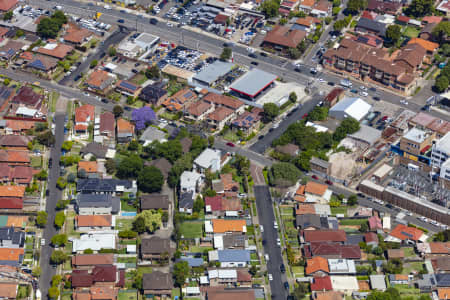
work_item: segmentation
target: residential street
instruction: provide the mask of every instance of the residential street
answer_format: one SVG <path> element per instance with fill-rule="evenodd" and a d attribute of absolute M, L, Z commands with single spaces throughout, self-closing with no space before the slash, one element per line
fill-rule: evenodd
<path fill-rule="evenodd" d="M 46 207 L 46 211 L 48 214 L 47 224 L 43 232 L 43 237 L 46 242 L 45 246 L 41 246 L 40 262 L 41 270 L 41 275 L 39 284 L 43 299 L 47 299 L 47 294 L 52 276 L 55 275 L 56 271 L 50 264 L 50 258 L 53 248 L 49 245 L 52 237 L 57 233 L 54 223 L 56 212 L 56 204 L 62 193 L 56 186 L 56 182 L 59 176 L 60 168 L 59 163 L 61 155 L 61 147 L 64 140 L 64 123 L 65 113 L 57 112 L 55 116 L 55 144 L 51 151 L 52 166 L 49 172 L 48 188 L 49 192 L 49 196 L 47 196 Z"/>

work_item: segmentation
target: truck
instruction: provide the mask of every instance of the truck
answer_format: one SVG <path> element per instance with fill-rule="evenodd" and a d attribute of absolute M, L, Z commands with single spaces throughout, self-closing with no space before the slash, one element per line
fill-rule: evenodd
<path fill-rule="evenodd" d="M 340 85 L 344 87 L 351 88 L 352 86 L 352 82 L 348 80 L 344 79 L 340 81 Z"/>

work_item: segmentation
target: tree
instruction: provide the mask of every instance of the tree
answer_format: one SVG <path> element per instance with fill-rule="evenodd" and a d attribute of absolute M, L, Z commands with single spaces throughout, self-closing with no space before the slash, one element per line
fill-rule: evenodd
<path fill-rule="evenodd" d="M 352 194 L 352 195 L 349 196 L 347 200 L 347 205 L 352 206 L 356 205 L 358 202 L 358 200 L 357 195 Z"/>
<path fill-rule="evenodd" d="M 326 107 L 315 106 L 313 110 L 309 112 L 307 119 L 310 121 L 323 121 L 327 119 L 328 115 L 328 108 Z"/>
<path fill-rule="evenodd" d="M 92 60 L 90 64 L 90 68 L 93 68 L 97 66 L 98 64 L 98 60 L 94 59 L 95 60 Z"/>
<path fill-rule="evenodd" d="M 336 31 L 341 31 L 346 25 L 345 26 L 345 21 L 343 20 L 340 20 L 336 21 L 333 25 L 333 29 Z"/>
<path fill-rule="evenodd" d="M 186 279 L 189 275 L 189 266 L 187 261 L 180 261 L 176 263 L 175 263 L 173 267 L 173 271 L 172 273 L 174 278 L 174 282 L 176 286 L 181 287 L 183 286 L 186 280 Z"/>
<path fill-rule="evenodd" d="M 447 57 L 450 56 L 450 43 L 446 43 L 442 45 L 439 51 L 441 54 Z"/>
<path fill-rule="evenodd" d="M 14 14 L 13 15 L 13 11 L 6 11 L 8 12 L 4 13 L 3 18 L 3 20 L 7 21 L 12 19 Z"/>
<path fill-rule="evenodd" d="M 280 110 L 278 106 L 276 104 L 272 103 L 265 103 L 263 106 L 263 119 L 264 123 L 268 123 L 272 121 L 278 115 Z"/>
<path fill-rule="evenodd" d="M 66 234 L 56 234 L 58 235 L 54 235 L 51 240 L 52 244 L 58 247 L 61 246 L 65 246 L 68 240 L 68 238 Z"/>
<path fill-rule="evenodd" d="M 130 154 L 132 155 L 126 157 L 121 160 L 117 168 L 117 177 L 124 179 L 134 178 L 138 178 L 137 177 L 142 169 L 143 163 L 141 158 L 136 154 Z"/>
<path fill-rule="evenodd" d="M 370 293 L 366 299 L 369 300 L 393 300 L 390 295 L 384 292 L 378 291 L 374 291 Z"/>
<path fill-rule="evenodd" d="M 295 48 L 290 48 L 288 49 L 288 53 L 290 57 L 290 58 L 295 59 L 297 59 L 301 57 L 302 53 L 299 49 Z"/>
<path fill-rule="evenodd" d="M 401 38 L 402 30 L 401 26 L 397 25 L 391 25 L 387 27 L 386 32 L 386 37 L 389 41 L 390 46 L 391 45 L 396 45 L 400 38 Z"/>
<path fill-rule="evenodd" d="M 58 210 L 62 210 L 66 208 L 69 203 L 69 200 L 66 200 L 60 199 L 57 201 L 56 208 Z"/>
<path fill-rule="evenodd" d="M 123 239 L 132 239 L 137 237 L 137 233 L 135 231 L 129 230 L 121 230 L 123 231 L 119 231 L 118 236 Z"/>
<path fill-rule="evenodd" d="M 84 249 L 83 254 L 92 254 L 95 252 L 91 249 L 89 248 L 85 250 Z"/>
<path fill-rule="evenodd" d="M 296 103 L 297 101 L 297 94 L 295 92 L 291 92 L 289 95 L 289 101 L 293 103 Z"/>
<path fill-rule="evenodd" d="M 40 134 L 36 136 L 36 138 L 39 144 L 49 147 L 53 145 L 55 142 L 55 138 L 52 132 L 51 131 L 47 131 L 45 132 Z"/>
<path fill-rule="evenodd" d="M 113 108 L 113 113 L 116 119 L 122 116 L 122 115 L 124 111 L 122 107 L 123 106 L 117 105 L 116 104 Z"/>
<path fill-rule="evenodd" d="M 37 226 L 41 227 L 45 227 L 45 226 L 47 223 L 47 219 L 48 215 L 47 212 L 43 211 L 39 211 L 37 214 L 36 221 Z"/>
<path fill-rule="evenodd" d="M 105 167 L 108 174 L 112 174 L 115 173 L 116 169 L 116 161 L 115 163 L 114 159 L 107 159 L 105 163 Z"/>
<path fill-rule="evenodd" d="M 44 169 L 42 169 L 42 170 L 38 172 L 40 173 L 35 174 L 34 177 L 39 180 L 46 180 L 48 178 L 48 174 L 46 170 Z"/>
<path fill-rule="evenodd" d="M 65 178 L 64 177 L 60 177 L 57 179 L 57 183 L 56 184 L 58 188 L 62 190 L 67 186 L 67 182 Z"/>
<path fill-rule="evenodd" d="M 64 224 L 66 218 L 64 212 L 65 211 L 63 211 L 56 213 L 55 218 L 55 219 L 54 223 L 57 228 L 62 228 L 62 227 Z"/>
<path fill-rule="evenodd" d="M 445 91 L 448 87 L 449 85 L 449 80 L 446 76 L 442 76 L 442 75 L 436 78 L 434 87 L 437 92 L 441 93 Z"/>
<path fill-rule="evenodd" d="M 48 290 L 48 297 L 51 299 L 57 299 L 59 296 L 60 292 L 58 287 L 50 287 Z"/>
<path fill-rule="evenodd" d="M 227 61 L 231 59 L 232 55 L 232 49 L 229 47 L 224 47 L 220 56 L 220 59 L 224 61 Z"/>
<path fill-rule="evenodd" d="M 128 150 L 131 151 L 137 151 L 139 148 L 139 142 L 135 139 L 134 139 L 130 141 L 128 145 Z"/>
<path fill-rule="evenodd" d="M 48 17 L 44 17 L 39 23 L 37 27 L 37 33 L 40 37 L 45 38 L 53 38 L 57 37 L 58 33 L 61 28 L 56 21 L 51 18 Z"/>
<path fill-rule="evenodd" d="M 413 0 L 406 10 L 405 11 L 406 15 L 411 16 L 416 18 L 420 18 L 427 15 L 431 15 L 434 11 L 434 1 L 432 0 Z"/>
<path fill-rule="evenodd" d="M 267 0 L 262 3 L 261 8 L 262 12 L 269 18 L 272 18 L 277 16 L 279 11 L 280 3 L 278 0 Z"/>
<path fill-rule="evenodd" d="M 6 78 L 3 80 L 3 84 L 6 86 L 8 86 L 10 84 L 11 80 L 10 78 Z M 38 124 L 40 124 L 39 122 Z"/>
<path fill-rule="evenodd" d="M 205 204 L 204 200 L 203 199 L 200 195 L 198 195 L 195 200 L 193 206 L 193 212 L 199 213 L 204 210 Z"/>
<path fill-rule="evenodd" d="M 208 141 L 209 147 L 213 147 L 214 146 L 215 138 L 213 135 L 209 135 L 211 136 L 208 136 Z"/>
<path fill-rule="evenodd" d="M 399 274 L 402 272 L 403 268 L 403 264 L 402 260 L 396 258 L 388 261 L 387 263 L 383 264 L 383 271 L 386 273 L 395 274 Z"/>
<path fill-rule="evenodd" d="M 50 261 L 54 264 L 60 264 L 64 262 L 68 259 L 68 257 L 65 253 L 64 251 L 60 250 L 56 250 L 51 253 Z"/>
<path fill-rule="evenodd" d="M 338 126 L 333 134 L 333 138 L 335 141 L 339 141 L 346 137 L 348 133 L 349 134 L 350 134 L 354 133 L 360 129 L 360 125 L 358 121 L 352 118 L 346 118 L 341 122 L 340 126 Z"/>
<path fill-rule="evenodd" d="M 299 283 L 295 288 L 292 295 L 293 296 L 295 300 L 300 300 L 304 299 L 307 293 L 309 293 L 309 285 L 306 283 Z"/>
<path fill-rule="evenodd" d="M 438 233 L 434 236 L 434 241 L 445 242 L 446 242 L 450 241 L 450 229 L 448 229 L 443 231 L 442 231 Z"/>
<path fill-rule="evenodd" d="M 61 148 L 65 151 L 68 152 L 72 149 L 73 143 L 72 141 L 64 141 Z"/>
<path fill-rule="evenodd" d="M 282 18 L 279 20 L 279 24 L 282 25 L 286 25 L 288 23 L 288 19 L 284 18 Z"/>
<path fill-rule="evenodd" d="M 40 277 L 41 273 L 41 269 L 40 266 L 37 266 L 33 268 L 32 271 L 32 275 L 36 277 Z"/>
<path fill-rule="evenodd" d="M 157 167 L 153 166 L 145 166 L 139 174 L 137 180 L 139 189 L 143 191 L 143 192 L 150 193 L 157 192 L 161 191 L 162 186 L 164 182 L 164 178 L 162 173 Z"/>
<path fill-rule="evenodd" d="M 175 162 L 168 174 L 168 182 L 169 186 L 173 188 L 177 186 L 180 177 L 183 172 L 192 168 L 192 164 L 193 160 L 192 158 L 194 153 L 193 146 L 191 146 L 191 150 L 189 154 L 188 152 Z M 195 138 L 193 138 L 193 144 L 194 146 L 194 142 Z"/>
<path fill-rule="evenodd" d="M 161 76 L 159 67 L 156 65 L 152 65 L 151 67 L 147 68 L 145 72 L 145 76 L 149 79 L 159 79 L 160 77 Z"/>
<path fill-rule="evenodd" d="M 132 224 L 133 230 L 139 233 L 142 233 L 146 231 L 145 223 L 145 219 L 141 216 L 137 216 L 139 217 L 136 217 Z"/>
<path fill-rule="evenodd" d="M 277 185 L 278 186 L 290 186 L 294 184 L 301 177 L 302 173 L 295 165 L 288 163 L 282 162 L 273 164 L 268 173 L 269 183 L 273 186 Z"/>
<path fill-rule="evenodd" d="M 142 226 L 142 220 L 136 221 L 141 218 L 144 222 L 145 226 L 145 230 L 152 233 L 153 232 L 161 226 L 162 222 L 162 220 L 161 213 L 157 211 L 151 210 L 145 210 L 138 214 L 135 220 L 135 222 L 139 222 L 139 228 L 136 227 L 136 229 L 142 229 L 141 224 Z M 139 230 L 135 230 L 138 231 L 139 233 Z M 134 222 L 133 225 L 134 227 Z"/>
<path fill-rule="evenodd" d="M 117 52 L 116 48 L 115 48 L 111 46 L 110 46 L 108 50 L 108 52 L 109 56 L 114 57 L 112 56 L 116 56 Z"/>
<path fill-rule="evenodd" d="M 382 255 L 384 251 L 383 250 L 381 247 L 376 247 L 372 249 L 372 253 L 378 256 Z"/>
<path fill-rule="evenodd" d="M 367 1 L 363 0 L 349 0 L 346 8 L 347 12 L 353 15 L 357 15 L 359 11 L 360 11 L 366 8 L 367 4 Z"/>
<path fill-rule="evenodd" d="M 183 149 L 181 144 L 179 140 L 175 139 L 176 140 L 170 140 L 166 142 L 162 143 L 158 141 L 154 141 L 151 145 L 145 148 L 144 150 L 149 153 L 152 158 L 162 158 L 160 157 L 166 158 L 169 162 L 173 163 L 183 155 Z"/>
<path fill-rule="evenodd" d="M 368 225 L 365 221 L 365 223 L 362 223 L 360 226 L 359 231 L 363 233 L 367 232 L 369 228 L 368 229 Z"/>

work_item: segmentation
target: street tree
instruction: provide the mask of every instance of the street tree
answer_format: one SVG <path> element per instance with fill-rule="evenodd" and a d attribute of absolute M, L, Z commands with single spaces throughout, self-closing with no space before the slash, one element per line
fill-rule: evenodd
<path fill-rule="evenodd" d="M 224 61 L 227 61 L 231 59 L 232 55 L 232 49 L 229 47 L 224 47 L 220 56 L 220 59 Z"/>
<path fill-rule="evenodd" d="M 37 214 L 36 221 L 37 226 L 41 227 L 45 227 L 45 226 L 47 223 L 47 219 L 48 215 L 47 212 L 43 211 L 39 211 Z"/>
<path fill-rule="evenodd" d="M 358 200 L 357 195 L 353 194 L 349 196 L 347 200 L 347 205 L 352 206 L 356 205 L 358 202 Z"/>
<path fill-rule="evenodd" d="M 108 52 L 109 56 L 114 57 L 112 56 L 116 56 L 117 52 L 116 48 L 115 48 L 111 46 L 110 46 L 108 50 Z"/>
<path fill-rule="evenodd" d="M 13 15 L 13 11 L 8 11 L 6 12 L 5 12 L 3 16 L 3 20 L 8 21 L 12 19 L 14 14 Z"/>
<path fill-rule="evenodd" d="M 117 105 L 116 104 L 113 108 L 113 113 L 116 119 L 122 116 L 122 115 L 124 111 L 122 107 L 123 106 Z"/>
<path fill-rule="evenodd" d="M 147 68 L 145 72 L 145 76 L 149 79 L 159 79 L 160 77 L 161 76 L 159 67 L 156 65 L 152 65 L 151 67 Z"/>
<path fill-rule="evenodd" d="M 434 87 L 437 92 L 441 93 L 445 91 L 449 86 L 449 79 L 445 76 L 441 75 L 436 78 Z"/>
<path fill-rule="evenodd" d="M 54 223 L 57 228 L 62 228 L 64 224 L 66 218 L 65 215 L 64 211 L 61 211 L 57 213 L 56 212 L 55 219 Z"/>
<path fill-rule="evenodd" d="M 49 147 L 53 145 L 55 142 L 55 138 L 52 132 L 48 130 L 36 136 L 36 140 L 37 140 L 39 144 Z"/>
<path fill-rule="evenodd" d="M 68 238 L 66 234 L 57 234 L 53 236 L 51 240 L 52 244 L 58 247 L 61 246 L 66 246 L 64 245 L 68 242 Z"/>
<path fill-rule="evenodd" d="M 263 122 L 268 123 L 274 120 L 277 115 L 278 117 L 278 115 L 280 111 L 279 107 L 276 104 L 272 103 L 265 103 L 263 106 Z"/>
<path fill-rule="evenodd" d="M 68 258 L 68 257 L 64 251 L 60 250 L 54 250 L 51 255 L 50 260 L 53 264 L 61 264 L 65 262 Z"/>
<path fill-rule="evenodd" d="M 50 287 L 48 290 L 48 297 L 51 299 L 58 299 L 60 294 L 59 288 L 57 287 Z"/>
<path fill-rule="evenodd" d="M 297 101 L 297 94 L 295 92 L 291 92 L 289 95 L 289 101 L 293 103 L 296 103 Z"/>

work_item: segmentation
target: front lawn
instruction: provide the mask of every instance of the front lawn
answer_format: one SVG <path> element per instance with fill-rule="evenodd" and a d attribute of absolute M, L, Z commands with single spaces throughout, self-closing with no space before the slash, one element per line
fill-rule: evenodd
<path fill-rule="evenodd" d="M 411 26 L 407 26 L 404 31 L 403 34 L 405 36 L 409 38 L 415 38 L 419 36 L 420 30 L 416 28 Z"/>
<path fill-rule="evenodd" d="M 233 142 L 236 142 L 240 139 L 239 138 L 232 130 L 226 130 L 228 131 L 224 134 L 223 138 L 226 140 Z"/>
<path fill-rule="evenodd" d="M 118 300 L 136 300 L 138 299 L 137 294 L 137 292 L 133 291 L 119 291 L 118 296 Z"/>
<path fill-rule="evenodd" d="M 340 225 L 351 225 L 360 226 L 361 224 L 369 222 L 366 220 L 368 219 L 342 219 L 344 220 L 340 220 Z"/>
<path fill-rule="evenodd" d="M 332 215 L 340 214 L 344 214 L 344 216 L 347 216 L 347 207 L 343 206 L 339 206 L 341 207 L 332 207 L 330 208 L 331 210 Z"/>
<path fill-rule="evenodd" d="M 423 262 L 408 262 L 403 265 L 403 269 L 402 274 L 408 275 L 409 274 L 414 271 L 418 272 L 423 269 Z"/>
<path fill-rule="evenodd" d="M 203 223 L 201 222 L 184 222 L 181 227 L 181 233 L 184 238 L 198 238 L 202 237 L 203 231 Z"/>

